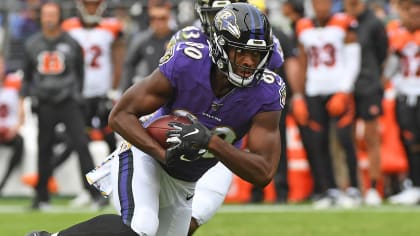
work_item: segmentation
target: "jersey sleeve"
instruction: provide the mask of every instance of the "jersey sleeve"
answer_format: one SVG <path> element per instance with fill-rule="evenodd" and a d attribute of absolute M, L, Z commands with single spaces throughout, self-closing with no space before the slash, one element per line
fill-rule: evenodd
<path fill-rule="evenodd" d="M 300 36 L 305 30 L 310 29 L 314 27 L 313 22 L 308 18 L 303 18 L 299 20 L 298 21 L 296 25 L 296 32 L 295 32 L 298 38 L 300 37 Z"/>
<path fill-rule="evenodd" d="M 332 18 L 329 23 L 329 25 L 333 25 L 342 28 L 345 32 L 350 31 L 354 31 L 357 29 L 358 25 L 358 24 L 357 20 L 353 17 L 347 14 L 343 13 L 336 13 Z"/>
<path fill-rule="evenodd" d="M 273 41 L 274 45 L 273 49 L 273 53 L 268 64 L 268 68 L 273 71 L 277 69 L 283 65 L 284 61 L 284 57 L 282 47 L 277 37 L 273 35 Z"/>
<path fill-rule="evenodd" d="M 295 47 L 293 43 L 291 38 L 283 32 L 279 31 L 281 32 L 278 32 L 278 36 L 277 38 L 279 39 L 283 54 L 285 60 L 288 58 L 297 56 L 296 53 Z"/>
<path fill-rule="evenodd" d="M 176 82 L 173 77 L 174 73 L 174 68 L 176 67 L 177 59 L 179 56 L 179 51 L 175 51 L 175 47 L 176 48 L 178 44 L 174 44 L 167 48 L 164 55 L 160 58 L 159 63 L 159 68 L 160 70 L 164 75 L 171 83 L 173 87 L 176 87 Z"/>
<path fill-rule="evenodd" d="M 164 56 L 160 59 L 159 70 L 169 81 L 174 91 L 174 98 L 177 102 L 184 101 L 185 103 L 189 103 L 190 98 L 188 98 L 197 92 L 197 87 L 205 87 L 209 83 L 207 78 L 210 78 L 210 71 L 212 63 L 209 54 L 209 50 L 206 45 L 189 42 L 182 42 L 175 45 L 169 50 L 167 50 Z M 190 96 L 185 96 L 187 93 Z"/>
<path fill-rule="evenodd" d="M 102 28 L 112 33 L 112 34 L 116 39 L 122 37 L 123 33 L 123 26 L 121 22 L 118 19 L 114 18 L 106 18 L 102 20 L 99 26 L 99 28 Z"/>
<path fill-rule="evenodd" d="M 82 25 L 79 19 L 75 17 L 74 17 L 67 19 L 62 22 L 61 26 L 62 30 L 67 32 L 72 30 L 75 29 L 82 27 Z"/>
<path fill-rule="evenodd" d="M 188 78 L 194 77 L 191 75 L 199 75 L 201 66 L 205 55 L 208 55 L 208 51 L 206 52 L 201 50 L 206 47 L 201 44 L 194 43 L 188 42 L 179 42 L 166 50 L 165 54 L 161 58 L 159 62 L 159 69 L 171 83 L 173 87 L 177 88 L 178 87 L 189 87 L 188 84 L 189 83 Z M 200 49 L 190 44 L 196 45 L 200 45 L 204 48 Z"/>
<path fill-rule="evenodd" d="M 283 110 L 285 106 L 286 100 L 286 85 L 280 76 L 272 72 L 268 72 L 266 71 L 264 76 L 267 78 L 261 83 L 266 83 L 264 87 L 264 96 L 265 102 L 261 106 L 258 112 L 279 111 Z"/>

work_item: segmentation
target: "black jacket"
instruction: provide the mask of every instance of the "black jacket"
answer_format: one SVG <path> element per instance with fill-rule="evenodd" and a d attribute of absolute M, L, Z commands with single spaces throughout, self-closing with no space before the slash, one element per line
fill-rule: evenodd
<path fill-rule="evenodd" d="M 24 67 L 23 65 L 24 78 L 21 93 L 22 96 L 34 96 L 41 102 L 47 102 L 57 104 L 70 98 L 78 99 L 82 90 L 84 74 L 84 62 L 82 49 L 77 42 L 64 32 L 55 39 L 48 39 L 44 37 L 42 33 L 38 33 L 29 38 L 25 43 L 24 52 Z"/>
<path fill-rule="evenodd" d="M 355 94 L 369 94 L 372 92 L 383 89 L 382 87 L 380 79 L 382 71 L 382 65 L 387 55 L 388 45 L 388 40 L 384 24 L 377 18 L 371 10 L 367 9 L 357 18 L 359 24 L 357 30 L 358 39 L 361 46 L 361 69 L 355 85 Z"/>

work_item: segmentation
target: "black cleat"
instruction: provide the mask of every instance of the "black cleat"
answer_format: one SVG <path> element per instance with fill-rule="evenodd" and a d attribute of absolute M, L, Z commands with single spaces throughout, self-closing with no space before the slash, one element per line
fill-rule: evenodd
<path fill-rule="evenodd" d="M 38 231 L 36 232 L 32 232 L 26 235 L 27 236 L 51 236 L 51 234 L 45 231 Z"/>

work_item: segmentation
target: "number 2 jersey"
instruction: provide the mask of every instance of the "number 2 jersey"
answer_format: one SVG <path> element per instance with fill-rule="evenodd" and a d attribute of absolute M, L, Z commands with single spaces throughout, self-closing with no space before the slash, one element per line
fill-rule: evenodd
<path fill-rule="evenodd" d="M 67 32 L 80 44 L 83 49 L 84 54 L 85 72 L 83 95 L 88 98 L 92 97 L 103 96 L 112 88 L 113 75 L 112 54 L 112 45 L 115 40 L 122 35 L 122 25 L 118 20 L 111 18 L 102 19 L 99 24 L 91 28 L 84 27 L 79 18 L 70 18 L 63 22 L 62 27 Z"/>
<path fill-rule="evenodd" d="M 285 103 L 286 89 L 284 82 L 278 75 L 268 70 L 264 72 L 263 78 L 251 87 L 236 87 L 223 97 L 219 98 L 214 95 L 211 84 L 211 72 L 213 64 L 209 52 L 207 44 L 187 42 L 181 42 L 171 46 L 161 60 L 159 67 L 160 70 L 170 82 L 174 91 L 174 96 L 170 103 L 163 106 L 157 113 L 155 117 L 172 113 L 177 110 L 184 110 L 189 112 L 196 116 L 200 122 L 215 133 L 220 135 L 228 142 L 233 144 L 240 139 L 247 133 L 251 126 L 253 117 L 258 113 L 272 111 L 279 111 L 283 109 Z M 163 166 L 170 175 L 174 177 L 182 180 L 191 182 L 196 181 L 210 168 L 216 164 L 218 160 L 210 153 L 206 153 L 204 157 L 192 162 L 178 160 L 174 166 L 170 168 Z"/>

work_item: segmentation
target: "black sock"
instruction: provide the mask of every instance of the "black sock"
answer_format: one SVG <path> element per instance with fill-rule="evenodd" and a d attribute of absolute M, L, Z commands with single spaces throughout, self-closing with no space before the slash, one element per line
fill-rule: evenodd
<path fill-rule="evenodd" d="M 87 221 L 82 222 L 59 232 L 58 236 L 138 236 L 132 229 L 123 223 L 121 218 L 119 215 L 109 214 L 104 215 L 100 215 L 93 218 Z"/>

